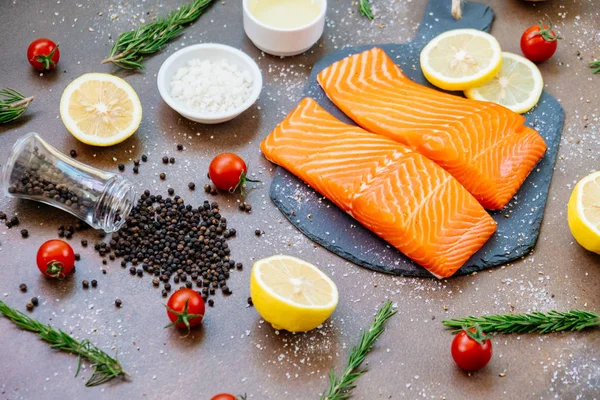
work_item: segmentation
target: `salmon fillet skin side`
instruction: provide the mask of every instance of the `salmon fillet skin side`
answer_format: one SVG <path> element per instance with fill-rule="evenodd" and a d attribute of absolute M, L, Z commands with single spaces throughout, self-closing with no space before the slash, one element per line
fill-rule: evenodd
<path fill-rule="evenodd" d="M 402 144 L 383 136 L 370 133 L 359 127 L 342 123 L 309 98 L 305 98 L 261 143 L 261 149 L 266 158 L 294 174 L 372 231 L 438 278 L 450 277 L 476 252 L 484 245 L 496 229 L 496 223 L 474 197 L 449 173 L 429 159 Z"/>
<path fill-rule="evenodd" d="M 418 84 L 409 79 L 381 48 L 375 48 L 350 56 L 331 65 L 319 73 L 317 79 L 329 99 L 349 117 L 366 130 L 395 140 L 428 157 L 450 173 L 487 209 L 498 210 L 504 208 L 521 186 L 529 174 L 546 152 L 546 144 L 537 131 L 525 125 L 525 118 L 498 104 L 473 100 L 441 92 Z"/>

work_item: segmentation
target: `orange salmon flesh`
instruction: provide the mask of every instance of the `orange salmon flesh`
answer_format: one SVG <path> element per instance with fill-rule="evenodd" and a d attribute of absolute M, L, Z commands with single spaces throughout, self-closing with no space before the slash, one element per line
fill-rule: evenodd
<path fill-rule="evenodd" d="M 260 145 L 266 158 L 293 173 L 369 229 L 440 279 L 451 276 L 476 252 L 484 245 L 496 229 L 496 223 L 473 196 L 448 172 L 426 157 L 387 137 L 370 133 L 358 127 L 342 123 L 319 106 L 313 99 L 305 98 L 267 137 Z"/>
<path fill-rule="evenodd" d="M 415 83 L 405 76 L 399 67 L 378 47 L 358 54 L 353 55 L 333 64 L 319 73 L 318 80 L 328 97 L 348 116 L 367 131 L 388 137 L 424 155 L 449 172 L 487 209 L 498 210 L 505 207 L 546 151 L 546 144 L 537 131 L 524 125 L 526 118 L 502 106 L 493 103 L 471 100 L 437 91 Z"/>

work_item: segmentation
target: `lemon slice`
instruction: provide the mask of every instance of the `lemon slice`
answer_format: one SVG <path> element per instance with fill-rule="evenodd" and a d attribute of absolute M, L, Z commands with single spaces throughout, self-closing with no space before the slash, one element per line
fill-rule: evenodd
<path fill-rule="evenodd" d="M 298 258 L 282 255 L 276 255 L 256 262 L 253 267 L 251 275 L 250 290 L 253 303 L 260 315 L 276 329 L 282 329 L 292 332 L 305 332 L 316 328 L 320 325 L 329 317 L 336 307 L 338 302 L 338 292 L 335 283 L 315 266 Z"/>
<path fill-rule="evenodd" d="M 586 249 L 595 253 L 600 254 L 600 171 L 589 175 L 581 180 L 575 187 L 570 198 L 568 205 L 568 221 L 572 234 L 579 244 Z"/>
<path fill-rule="evenodd" d="M 60 106 L 60 114 L 63 122 L 68 131 L 79 140 L 87 144 L 97 146 L 109 146 L 117 144 L 127 139 L 138 129 L 142 116 L 142 109 L 140 101 L 135 91 L 126 81 L 113 75 L 98 73 L 89 73 L 81 76 L 68 85 L 62 94 Z"/>
<path fill-rule="evenodd" d="M 501 48 L 497 40 L 490 34 L 474 29 L 458 29 L 445 32 L 430 41 L 421 52 L 420 59 L 421 68 L 427 80 L 434 85 L 446 90 L 464 90 L 474 87 L 480 86 L 493 78 L 501 67 Z"/>
<path fill-rule="evenodd" d="M 544 84 L 542 76 L 537 66 L 532 62 L 521 56 L 503 51 L 502 56 L 502 66 L 496 77 L 481 86 L 474 88 L 465 91 L 465 96 L 471 99 L 489 101 L 502 105 L 518 113 L 525 113 L 534 107 L 538 102 L 542 93 Z"/>

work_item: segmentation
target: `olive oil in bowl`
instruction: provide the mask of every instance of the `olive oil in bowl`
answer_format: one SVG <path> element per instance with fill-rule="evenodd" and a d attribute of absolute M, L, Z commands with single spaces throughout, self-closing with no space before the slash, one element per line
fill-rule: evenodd
<path fill-rule="evenodd" d="M 264 24 L 275 28 L 284 29 L 292 29 L 301 27 L 309 24 L 318 18 L 324 6 L 322 0 L 249 0 L 248 4 L 250 12 L 257 20 Z"/>

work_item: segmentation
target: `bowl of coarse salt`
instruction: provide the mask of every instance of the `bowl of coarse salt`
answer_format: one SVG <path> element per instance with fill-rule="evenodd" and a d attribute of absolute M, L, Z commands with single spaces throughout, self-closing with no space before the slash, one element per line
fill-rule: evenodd
<path fill-rule="evenodd" d="M 211 43 L 188 46 L 174 53 L 164 61 L 158 73 L 157 83 L 160 94 L 164 101 L 173 109 L 186 118 L 198 122 L 206 124 L 216 124 L 231 120 L 239 115 L 255 103 L 262 89 L 262 77 L 261 72 L 256 63 L 247 55 L 241 51 L 229 46 Z"/>

